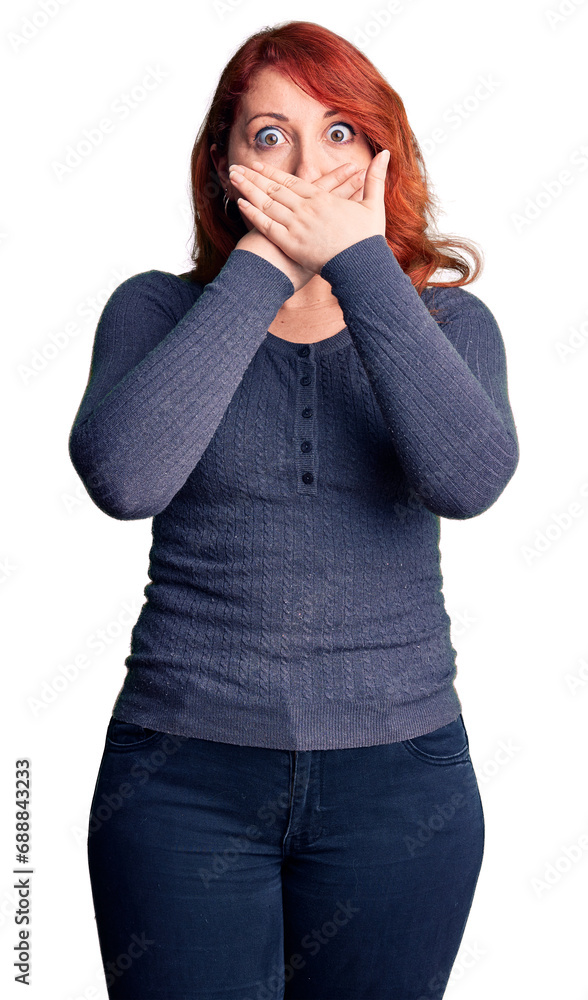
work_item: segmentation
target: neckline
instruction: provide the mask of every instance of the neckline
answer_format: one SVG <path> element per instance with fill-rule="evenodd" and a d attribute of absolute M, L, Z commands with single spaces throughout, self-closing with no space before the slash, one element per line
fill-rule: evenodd
<path fill-rule="evenodd" d="M 277 336 L 268 330 L 264 343 L 271 349 L 286 356 L 296 356 L 301 348 L 306 347 L 310 348 L 309 352 L 302 355 L 312 357 L 329 353 L 334 350 L 346 348 L 353 342 L 347 324 L 342 330 L 319 341 L 307 343 L 289 341 Z M 194 283 L 187 278 L 172 272 L 166 272 L 186 284 L 196 287 Z"/>
<path fill-rule="evenodd" d="M 268 330 L 265 342 L 271 349 L 287 356 L 296 356 L 302 347 L 310 349 L 301 356 L 320 356 L 334 350 L 344 348 L 353 342 L 347 325 L 342 330 L 319 341 L 307 343 L 299 342 L 293 342 L 277 336 Z"/>

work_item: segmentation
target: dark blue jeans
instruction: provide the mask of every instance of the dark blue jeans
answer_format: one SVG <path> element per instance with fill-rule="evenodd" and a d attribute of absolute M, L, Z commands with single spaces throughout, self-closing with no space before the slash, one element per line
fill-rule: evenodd
<path fill-rule="evenodd" d="M 88 861 L 99 942 L 109 995 L 112 1000 L 436 1000 L 443 996 L 463 935 L 475 891 L 484 851 L 484 815 L 462 715 L 453 722 L 428 734 L 401 742 L 348 749 L 297 751 L 253 747 L 172 735 L 110 718 L 92 803 L 88 835 Z"/>

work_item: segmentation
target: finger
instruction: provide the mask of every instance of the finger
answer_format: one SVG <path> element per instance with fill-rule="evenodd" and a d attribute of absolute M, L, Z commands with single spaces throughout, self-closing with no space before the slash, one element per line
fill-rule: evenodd
<path fill-rule="evenodd" d="M 287 227 L 292 218 L 292 210 L 279 199 L 285 197 L 287 201 L 290 193 L 283 186 L 274 181 L 267 181 L 267 191 L 249 178 L 234 171 L 230 171 L 229 175 L 231 183 L 237 190 L 240 195 L 256 208 L 261 210 L 266 216 Z M 293 195 L 294 199 L 299 196 Z"/>
<path fill-rule="evenodd" d="M 345 186 L 345 197 L 354 190 L 353 178 L 359 169 L 358 165 L 351 162 L 347 162 L 322 175 L 313 182 L 313 187 L 330 192 L 339 192 L 338 190 Z"/>
<path fill-rule="evenodd" d="M 356 168 L 355 172 L 349 178 L 336 188 L 331 191 L 341 197 L 362 203 L 364 194 L 364 185 L 367 168 Z"/>
<path fill-rule="evenodd" d="M 356 201 L 360 203 L 363 202 L 364 196 L 364 186 L 363 181 L 359 188 L 348 200 Z"/>
<path fill-rule="evenodd" d="M 314 182 L 314 186 L 335 194 L 340 197 L 361 202 L 363 199 L 363 187 L 366 169 L 354 167 L 355 172 L 339 185 L 336 176 L 338 167 L 328 175 L 323 175 Z"/>
<path fill-rule="evenodd" d="M 284 241 L 288 236 L 287 229 L 271 218 L 247 200 L 241 198 L 237 202 L 238 206 L 249 221 L 254 225 L 257 230 L 268 238 L 281 249 L 287 252 Z"/>
<path fill-rule="evenodd" d="M 390 150 L 384 149 L 379 152 L 371 161 L 368 167 L 364 184 L 364 201 L 378 201 L 383 198 L 384 194 L 387 172 L 390 160 Z"/>
<path fill-rule="evenodd" d="M 266 163 L 254 160 L 251 168 L 245 174 L 267 191 L 267 189 L 262 180 L 275 181 L 284 185 L 287 190 L 293 191 L 300 197 L 311 197 L 317 186 L 327 191 L 349 178 L 357 169 L 357 165 L 347 162 L 340 165 L 321 177 L 315 182 L 310 183 L 294 175 L 288 173 Z M 288 204 L 287 199 L 283 203 Z"/>
<path fill-rule="evenodd" d="M 246 178 L 263 190 L 278 198 L 281 202 L 289 207 L 293 207 L 297 199 L 311 197 L 315 189 L 314 185 L 296 176 L 283 171 L 276 167 L 259 161 L 253 161 L 255 166 L 239 166 L 239 172 L 244 174 Z"/>
<path fill-rule="evenodd" d="M 366 175 L 366 168 L 356 168 L 356 171 L 347 179 L 337 187 L 331 188 L 331 192 L 336 194 L 341 197 L 348 198 L 356 192 L 359 188 L 363 187 L 365 175 Z"/>

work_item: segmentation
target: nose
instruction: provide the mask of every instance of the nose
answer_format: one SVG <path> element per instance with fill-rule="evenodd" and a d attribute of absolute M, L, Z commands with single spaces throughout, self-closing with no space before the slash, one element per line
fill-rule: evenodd
<path fill-rule="evenodd" d="M 309 151 L 303 150 L 293 152 L 289 160 L 289 164 L 284 168 L 289 173 L 311 184 L 320 177 L 334 168 L 338 163 L 334 158 L 315 150 Z"/>
<path fill-rule="evenodd" d="M 289 173 L 311 183 L 338 166 L 352 158 L 327 148 L 316 141 L 316 137 L 300 137 L 298 143 L 290 148 L 283 168 Z"/>

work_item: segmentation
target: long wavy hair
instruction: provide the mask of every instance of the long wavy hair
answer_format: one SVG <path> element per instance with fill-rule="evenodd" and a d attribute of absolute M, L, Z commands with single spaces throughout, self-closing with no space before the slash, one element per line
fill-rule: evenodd
<path fill-rule="evenodd" d="M 410 126 L 402 99 L 363 53 L 345 38 L 314 22 L 291 20 L 256 32 L 243 43 L 225 66 L 191 153 L 190 186 L 193 223 L 191 258 L 195 268 L 183 276 L 205 285 L 219 273 L 239 239 L 248 231 L 235 202 L 229 200 L 225 214 L 223 200 L 224 191 L 210 155 L 211 145 L 216 142 L 219 156 L 227 152 L 230 130 L 240 110 L 240 101 L 257 69 L 270 65 L 291 78 L 298 86 L 324 106 L 338 108 L 357 120 L 374 154 L 387 147 L 392 152 L 385 191 L 386 241 L 419 294 L 426 287 L 447 287 L 468 284 L 481 274 L 483 255 L 471 241 L 433 232 L 439 201 L 431 191 L 422 152 Z M 430 278 L 438 269 L 456 270 L 460 276 L 455 281 L 430 282 Z M 474 270 L 457 250 L 466 250 L 474 259 Z"/>

